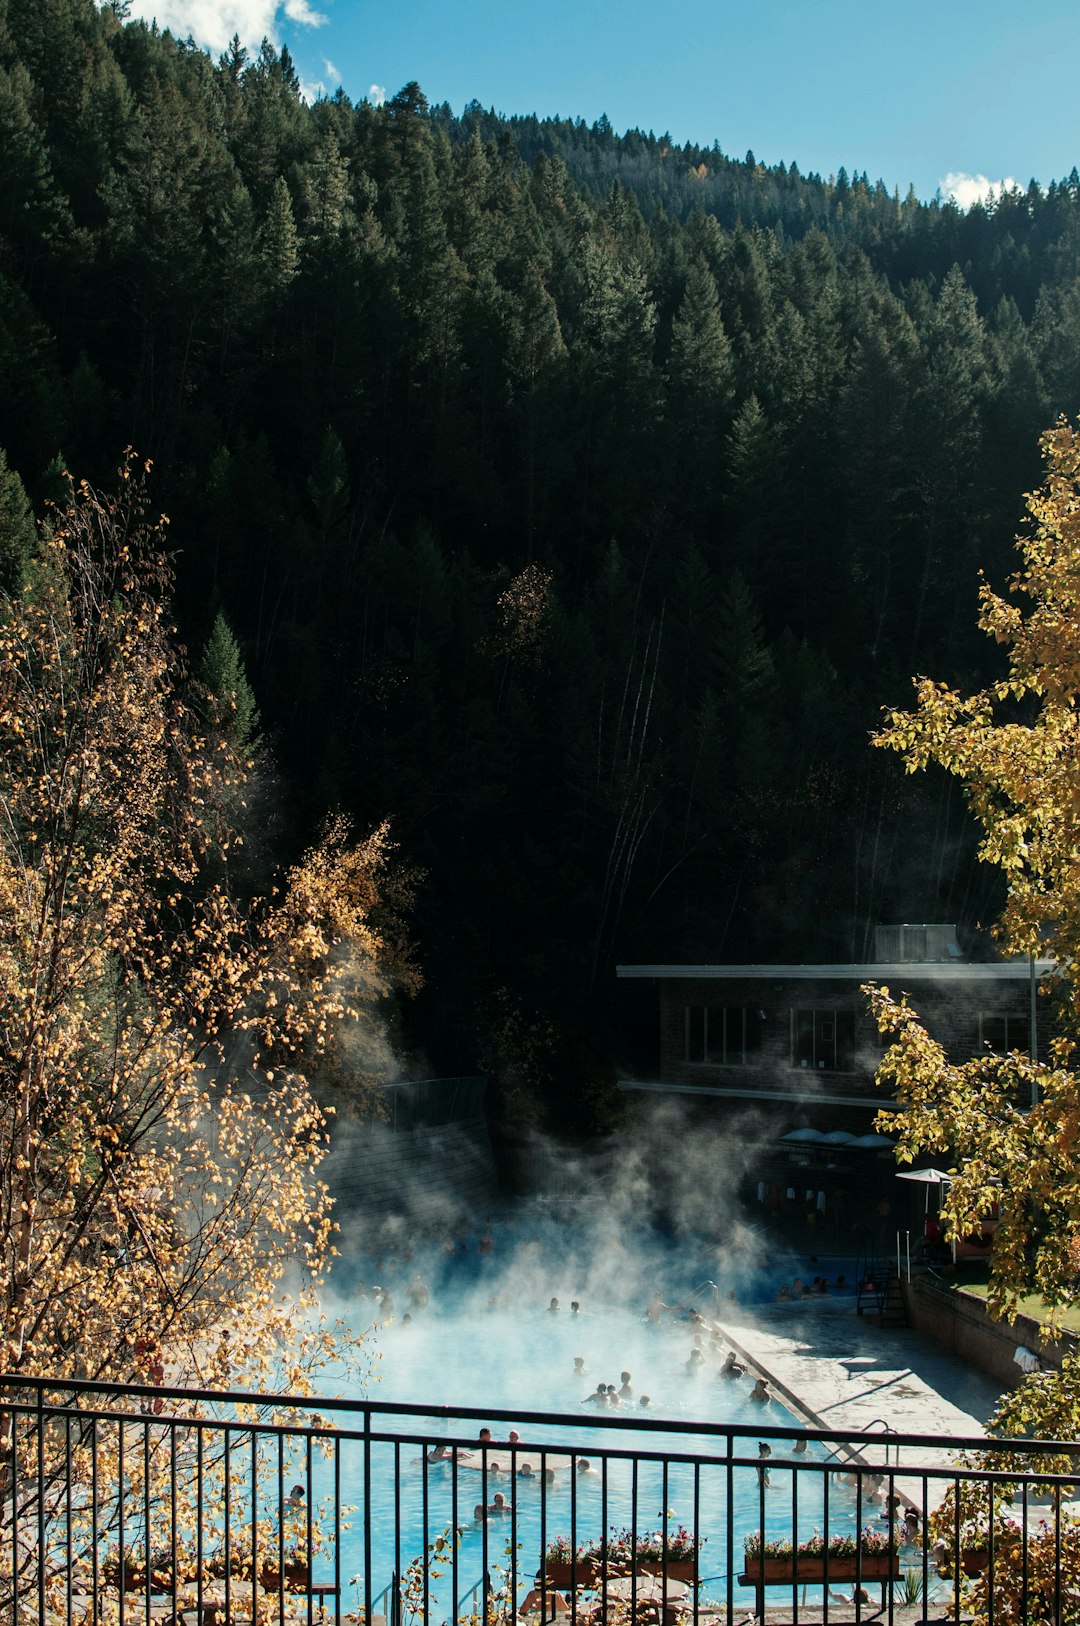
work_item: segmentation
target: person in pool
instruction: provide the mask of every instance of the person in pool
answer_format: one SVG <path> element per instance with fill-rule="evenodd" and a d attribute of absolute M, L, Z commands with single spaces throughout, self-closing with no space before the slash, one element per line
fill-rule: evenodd
<path fill-rule="evenodd" d="M 631 1383 L 631 1372 L 623 1370 L 620 1374 L 621 1385 L 618 1393 L 620 1400 L 632 1400 L 633 1394 Z"/>
<path fill-rule="evenodd" d="M 651 1410 L 651 1397 L 647 1394 L 643 1394 L 640 1398 L 638 1404 L 640 1410 L 645 1411 Z"/>
<path fill-rule="evenodd" d="M 586 1477 L 595 1479 L 599 1479 L 601 1475 L 599 1471 L 591 1465 L 590 1460 L 584 1457 L 577 1459 L 576 1467 L 576 1471 L 579 1477 Z"/>
<path fill-rule="evenodd" d="M 574 1356 L 574 1376 L 581 1376 L 587 1375 L 587 1369 L 585 1365 L 585 1358 L 582 1356 Z"/>
<path fill-rule="evenodd" d="M 548 1313 L 557 1313 L 560 1308 L 559 1299 L 555 1296 L 551 1297 L 548 1307 Z"/>
<path fill-rule="evenodd" d="M 606 1385 L 601 1381 L 597 1386 L 593 1393 L 583 1399 L 581 1404 L 603 1407 L 607 1406 L 607 1392 Z"/>
<path fill-rule="evenodd" d="M 752 1401 L 764 1404 L 771 1402 L 772 1398 L 766 1378 L 758 1377 L 755 1382 L 748 1398 Z"/>
<path fill-rule="evenodd" d="M 430 1297 L 429 1290 L 419 1274 L 415 1273 L 409 1285 L 408 1294 L 411 1305 L 415 1309 L 422 1309 L 428 1305 Z"/>
<path fill-rule="evenodd" d="M 661 1291 L 657 1289 L 647 1307 L 645 1314 L 647 1321 L 653 1324 L 659 1323 L 664 1312 L 671 1308 L 663 1300 Z"/>
<path fill-rule="evenodd" d="M 724 1378 L 732 1378 L 739 1377 L 745 1374 L 745 1367 L 737 1362 L 735 1351 L 729 1349 L 719 1369 L 719 1375 Z"/>
<path fill-rule="evenodd" d="M 525 1460 L 518 1469 L 518 1476 L 522 1478 L 531 1478 L 535 1477 L 534 1471 L 530 1462 Z"/>

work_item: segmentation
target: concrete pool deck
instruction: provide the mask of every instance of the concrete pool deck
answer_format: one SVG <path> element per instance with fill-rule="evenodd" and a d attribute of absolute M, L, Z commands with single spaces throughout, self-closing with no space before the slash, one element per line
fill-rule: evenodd
<path fill-rule="evenodd" d="M 846 1297 L 763 1306 L 744 1312 L 732 1305 L 719 1324 L 723 1334 L 770 1382 L 779 1398 L 813 1427 L 839 1431 L 881 1431 L 885 1445 L 885 1431 L 939 1436 L 943 1439 L 980 1436 L 1000 1394 L 999 1385 L 910 1328 L 879 1326 L 874 1318 L 857 1316 L 852 1298 Z M 948 1450 L 904 1449 L 903 1462 L 909 1468 L 940 1466 L 952 1459 Z M 904 1500 L 922 1506 L 922 1481 L 899 1474 L 895 1486 Z M 762 1422 L 776 1422 L 763 1407 Z M 940 1499 L 930 1490 L 930 1505 Z"/>

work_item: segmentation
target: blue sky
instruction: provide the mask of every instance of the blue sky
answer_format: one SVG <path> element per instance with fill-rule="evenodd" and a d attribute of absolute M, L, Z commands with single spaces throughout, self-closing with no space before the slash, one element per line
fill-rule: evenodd
<path fill-rule="evenodd" d="M 984 181 L 1048 182 L 1080 164 L 1076 84 L 1080 15 L 1076 0 L 1005 4 L 1002 0 L 908 0 L 904 6 L 864 0 L 709 0 L 697 7 L 662 7 L 653 0 L 558 0 L 526 6 L 511 0 L 239 0 L 133 0 L 132 14 L 150 16 L 217 53 L 234 32 L 256 47 L 263 35 L 288 44 L 310 96 L 342 85 L 352 99 L 388 95 L 416 79 L 432 102 L 448 101 L 457 112 L 472 97 L 499 111 L 580 116 L 591 122 L 605 111 L 617 130 L 633 126 L 721 148 L 737 158 L 750 149 L 765 163 L 795 159 L 802 170 L 833 174 L 841 165 L 928 198 L 940 187 L 968 203 Z"/>

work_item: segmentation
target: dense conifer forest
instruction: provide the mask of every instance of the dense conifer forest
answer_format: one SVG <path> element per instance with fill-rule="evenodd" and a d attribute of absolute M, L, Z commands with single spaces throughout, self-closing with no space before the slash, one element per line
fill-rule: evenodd
<path fill-rule="evenodd" d="M 1044 426 L 1080 406 L 1080 176 L 971 209 L 895 195 L 858 172 L 825 178 L 597 124 L 432 107 L 413 83 L 379 107 L 338 95 L 306 106 L 287 49 L 209 56 L 93 0 L 0 0 L 0 573 L 13 581 L 62 467 L 106 487 L 127 444 L 155 462 L 154 501 L 171 516 L 179 576 L 178 622 L 194 662 L 242 662 L 260 711 L 264 792 L 251 814 L 251 865 L 291 856 L 328 804 L 366 828 L 388 815 L 403 858 L 423 872 L 414 924 L 427 986 L 402 1015 L 401 1043 L 422 1071 L 491 1068 L 513 1084 L 552 1080 L 559 1121 L 590 1122 L 606 1071 L 633 1041 L 632 1018 L 615 1003 L 617 961 L 860 958 L 875 919 L 988 920 L 998 902 L 976 864 L 961 795 L 944 780 L 909 781 L 866 741 L 883 705 L 904 703 L 917 670 L 969 684 L 986 676 L 987 649 L 973 627 L 978 570 L 1003 581 Z"/>

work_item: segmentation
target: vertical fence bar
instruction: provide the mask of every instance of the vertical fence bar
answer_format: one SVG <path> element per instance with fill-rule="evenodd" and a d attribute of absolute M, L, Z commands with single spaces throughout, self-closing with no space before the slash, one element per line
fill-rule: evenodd
<path fill-rule="evenodd" d="M 518 1586 L 517 1560 L 518 1492 L 517 1448 L 511 1447 L 510 1532 L 506 1611 L 507 1618 L 513 1619 L 517 1612 Z M 604 1484 L 606 1495 L 606 1473 L 605 1471 Z"/>
<path fill-rule="evenodd" d="M 725 1435 L 726 1449 L 725 1477 L 726 1481 L 726 1546 L 725 1550 L 726 1568 L 726 1600 L 728 1621 L 732 1621 L 734 1608 L 734 1495 L 733 1434 L 729 1432 Z"/>
<path fill-rule="evenodd" d="M 11 1526 L 11 1590 L 13 1626 L 18 1626 L 20 1593 L 19 1568 L 19 1548 L 18 1539 L 20 1507 L 19 1503 L 20 1481 L 18 1471 L 18 1432 L 19 1412 L 13 1402 L 10 1412 L 10 1448 L 11 1458 L 9 1471 L 10 1475 L 12 1515 Z"/>
<path fill-rule="evenodd" d="M 830 1612 L 829 1608 L 830 1600 L 828 1581 L 828 1558 L 830 1527 L 829 1503 L 830 1499 L 831 1471 L 827 1466 L 822 1466 L 822 1490 L 823 1504 L 822 1523 L 825 1539 L 825 1562 L 824 1566 L 825 1578 L 823 1585 L 823 1626 L 828 1626 Z"/>
<path fill-rule="evenodd" d="M 226 1615 L 230 1616 L 232 1579 L 234 1562 L 232 1522 L 232 1431 L 226 1422 L 221 1435 L 223 1512 L 222 1516 L 223 1576 Z M 197 1515 L 199 1530 L 203 1529 L 206 1513 L 204 1501 L 204 1479 L 200 1470 L 197 1492 Z M 249 1561 L 253 1569 L 257 1561 L 257 1545 L 252 1528 L 248 1542 Z M 200 1444 L 203 1439 L 203 1431 L 199 1431 Z M 241 1548 L 243 1543 L 242 1524 L 241 1525 Z M 243 1556 L 242 1552 L 236 1556 L 242 1561 Z M 211 1443 L 211 1459 L 214 1449 Z"/>
<path fill-rule="evenodd" d="M 759 1566 L 759 1577 L 756 1596 L 756 1613 L 759 1620 L 765 1621 L 765 1567 L 764 1554 L 766 1538 L 765 1501 L 765 1483 L 763 1470 L 759 1469 L 757 1474 L 758 1494 L 758 1534 L 760 1561 Z M 793 1596 L 796 1589 L 793 1579 Z"/>
<path fill-rule="evenodd" d="M 305 1510 L 305 1561 L 307 1577 L 307 1610 L 308 1626 L 312 1626 L 314 1606 L 313 1545 L 313 1530 L 312 1523 L 314 1512 L 313 1506 L 314 1496 L 313 1461 L 313 1438 L 310 1428 L 304 1433 L 305 1449 L 305 1489 L 304 1502 Z"/>
<path fill-rule="evenodd" d="M 170 1538 L 173 1557 L 171 1598 L 173 1615 L 175 1620 L 178 1606 L 178 1590 L 180 1583 L 179 1566 L 178 1515 L 178 1495 L 176 1449 L 176 1422 L 173 1418 L 169 1424 L 169 1520 Z"/>
<path fill-rule="evenodd" d="M 488 1523 L 487 1518 L 488 1496 L 488 1446 L 484 1444 L 481 1451 L 481 1504 L 482 1508 L 481 1521 L 481 1595 L 486 1604 L 486 1579 L 488 1567 Z"/>
<path fill-rule="evenodd" d="M 1055 1486 L 1054 1498 L 1054 1618 L 1058 1620 L 1062 1619 L 1061 1612 L 1061 1494 L 1060 1487 Z"/>
<path fill-rule="evenodd" d="M 119 1567 L 118 1580 L 119 1596 L 118 1613 L 120 1626 L 124 1626 L 125 1614 L 126 1589 L 125 1585 L 127 1558 L 125 1539 L 124 1493 L 124 1423 L 122 1417 L 117 1424 L 117 1495 L 118 1557 Z"/>
<path fill-rule="evenodd" d="M 339 1433 L 333 1443 L 334 1489 L 334 1589 L 335 1613 L 339 1621 L 343 1613 L 342 1604 L 342 1588 L 343 1582 L 342 1571 L 341 1454 L 344 1443 Z"/>
<path fill-rule="evenodd" d="M 428 1456 L 426 1450 L 423 1452 L 421 1491 L 422 1513 L 422 1543 L 425 1556 L 430 1546 L 430 1486 Z M 423 1617 L 425 1621 L 430 1620 L 430 1592 L 428 1568 L 425 1563 L 423 1582 Z M 395 1547 L 394 1577 L 400 1574 L 400 1547 Z M 456 1451 L 452 1459 L 451 1475 L 456 1477 Z M 456 1552 L 456 1528 L 452 1532 L 452 1552 Z M 456 1577 L 452 1577 L 452 1588 L 456 1583 Z M 453 1484 L 451 1493 L 453 1501 Z"/>
<path fill-rule="evenodd" d="M 151 1472 L 151 1442 L 149 1417 L 144 1413 L 141 1420 L 142 1440 L 143 1498 L 143 1517 L 145 1552 L 145 1573 L 144 1596 L 146 1622 L 150 1622 L 151 1610 L 153 1558 L 152 1531 Z"/>
<path fill-rule="evenodd" d="M 45 1622 L 46 1565 L 45 1506 L 44 1398 L 44 1385 L 39 1383 L 37 1389 L 37 1562 L 38 1619 L 40 1626 Z"/>
<path fill-rule="evenodd" d="M 256 1620 L 258 1615 L 259 1559 L 259 1513 L 258 1440 L 256 1427 L 253 1421 L 250 1429 L 249 1480 L 250 1511 L 248 1552 L 249 1557 L 252 1621 Z M 283 1508 L 279 1501 L 278 1512 L 278 1524 L 280 1530 L 284 1525 Z M 279 1577 L 279 1587 L 284 1590 L 284 1565 L 282 1565 Z M 226 1575 L 226 1597 L 229 1597 L 229 1564 Z M 231 1450 L 227 1454 L 227 1460 L 231 1459 Z M 229 1615 L 228 1602 L 225 1611 Z M 282 1620 L 284 1617 L 284 1609 L 282 1605 Z M 227 1506 L 230 1499 L 226 1497 Z"/>
<path fill-rule="evenodd" d="M 699 1576 L 702 1562 L 701 1509 L 701 1462 L 695 1461 L 693 1468 L 693 1490 L 692 1494 L 693 1518 L 692 1528 L 696 1558 L 692 1579 L 692 1589 L 693 1604 L 692 1608 L 693 1626 L 698 1626 L 700 1602 Z"/>
<path fill-rule="evenodd" d="M 995 1596 L 995 1539 L 996 1531 L 995 1508 L 996 1502 L 994 1480 L 987 1480 L 988 1502 L 988 1529 L 989 1533 L 988 1546 L 987 1595 L 987 1610 L 988 1626 L 994 1626 Z"/>
<path fill-rule="evenodd" d="M 1021 1617 L 1026 1623 L 1029 1617 L 1029 1495 L 1029 1485 L 1025 1478 L 1022 1495 L 1022 1572 Z"/>
<path fill-rule="evenodd" d="M 856 1470 L 856 1550 L 855 1569 L 856 1573 L 854 1590 L 855 1600 L 855 1618 L 858 1623 L 862 1618 L 862 1597 L 863 1593 L 862 1574 L 862 1543 L 859 1534 L 862 1528 L 863 1474 L 861 1464 Z"/>
<path fill-rule="evenodd" d="M 540 1532 L 539 1539 L 540 1551 L 539 1560 L 541 1619 L 547 1621 L 547 1566 L 546 1562 L 547 1540 L 547 1452 L 541 1449 L 540 1458 Z"/>
<path fill-rule="evenodd" d="M 791 1481 L 791 1523 L 793 1552 L 798 1546 L 798 1464 L 792 1468 Z M 796 1586 L 794 1594 L 793 1607 L 794 1626 L 799 1626 L 799 1608 L 798 1587 Z M 805 1596 L 805 1584 L 803 1590 Z"/>
<path fill-rule="evenodd" d="M 456 1445 L 453 1450 L 452 1484 L 451 1497 L 452 1551 L 451 1568 L 452 1596 L 456 1611 L 456 1603 L 460 1581 L 460 1567 L 457 1534 L 459 1519 L 459 1455 Z"/>
<path fill-rule="evenodd" d="M 204 1433 L 202 1426 L 196 1426 L 196 1482 L 195 1505 L 196 1531 L 196 1604 L 199 1621 L 203 1619 L 205 1550 L 203 1518 L 203 1497 Z M 226 1570 L 228 1569 L 229 1555 L 226 1547 Z"/>
<path fill-rule="evenodd" d="M 363 1474 L 364 1542 L 364 1562 L 365 1620 L 366 1626 L 372 1626 L 372 1549 L 371 1536 L 372 1514 L 371 1477 L 371 1409 L 365 1406 L 363 1413 L 363 1450 L 362 1454 Z"/>
<path fill-rule="evenodd" d="M 65 1485 L 64 1489 L 65 1523 L 64 1542 L 66 1565 L 65 1611 L 66 1626 L 72 1626 L 73 1614 L 73 1534 L 72 1530 L 73 1504 L 71 1431 L 70 1412 L 65 1411 L 64 1422 L 65 1448 Z"/>
<path fill-rule="evenodd" d="M 99 1547 L 100 1543 L 99 1522 L 98 1420 L 95 1415 L 90 1421 L 90 1446 L 91 1512 L 90 1516 L 92 1597 L 91 1612 L 92 1626 L 99 1626 Z"/>
<path fill-rule="evenodd" d="M 577 1599 L 578 1583 L 577 1560 L 577 1489 L 576 1458 L 571 1454 L 570 1465 L 570 1579 L 571 1595 L 570 1604 L 571 1626 L 576 1626 L 577 1616 Z"/>
<path fill-rule="evenodd" d="M 393 1450 L 394 1472 L 394 1556 L 393 1573 L 401 1574 L 401 1467 L 400 1442 L 395 1440 Z M 428 1617 L 428 1544 L 425 1536 L 424 1547 L 424 1575 L 425 1621 Z M 422 1471 L 426 1483 L 427 1470 L 426 1453 L 422 1450 Z"/>

